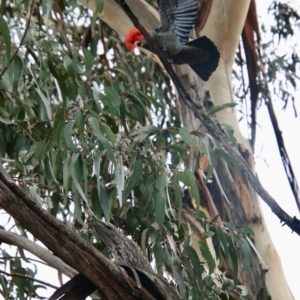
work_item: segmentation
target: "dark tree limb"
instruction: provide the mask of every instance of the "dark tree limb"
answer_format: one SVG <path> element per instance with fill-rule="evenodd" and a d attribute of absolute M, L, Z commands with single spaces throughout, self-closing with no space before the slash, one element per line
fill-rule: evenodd
<path fill-rule="evenodd" d="M 258 20 L 256 10 L 256 4 L 254 0 L 251 0 L 250 5 L 246 19 L 242 34 L 242 38 L 244 51 L 246 60 L 248 77 L 249 81 L 250 96 L 251 104 L 251 121 L 250 125 L 251 131 L 251 136 L 250 143 L 253 150 L 254 146 L 256 137 L 256 113 L 259 93 L 258 86 L 256 79 L 259 71 L 258 62 L 258 55 L 256 49 L 256 45 L 254 33 L 255 33 L 258 44 L 260 40 L 260 35 L 259 31 Z"/>
<path fill-rule="evenodd" d="M 55 291 L 49 299 L 50 300 L 54 300 L 58 299 L 63 300 L 70 300 L 74 299 L 79 300 L 84 300 L 98 288 L 89 280 L 84 276 L 81 274 L 77 274 L 77 275 L 67 282 L 62 286 Z"/>
<path fill-rule="evenodd" d="M 277 118 L 274 109 L 271 94 L 267 86 L 268 99 L 265 100 L 265 101 L 268 111 L 274 132 L 278 148 L 281 158 L 283 166 L 285 170 L 286 176 L 293 194 L 299 211 L 300 211 L 300 192 L 298 183 L 288 155 L 285 145 L 281 130 L 280 130 Z M 265 82 L 267 82 L 266 78 L 265 77 Z"/>
<path fill-rule="evenodd" d="M 164 67 L 175 85 L 179 95 L 182 99 L 186 106 L 194 112 L 195 117 L 199 119 L 203 124 L 207 132 L 213 136 L 235 160 L 241 169 L 242 173 L 265 203 L 270 207 L 272 211 L 280 220 L 282 222 L 291 228 L 291 230 L 300 235 L 300 221 L 295 217 L 290 216 L 282 209 L 271 195 L 264 189 L 259 180 L 252 171 L 236 147 L 213 122 L 207 115 L 202 112 L 202 107 L 193 102 L 191 98 L 184 88 L 176 74 L 167 60 L 162 50 L 154 43 L 149 34 L 141 24 L 124 0 L 115 0 L 122 8 L 126 14 L 136 27 L 145 37 L 160 59 Z"/>

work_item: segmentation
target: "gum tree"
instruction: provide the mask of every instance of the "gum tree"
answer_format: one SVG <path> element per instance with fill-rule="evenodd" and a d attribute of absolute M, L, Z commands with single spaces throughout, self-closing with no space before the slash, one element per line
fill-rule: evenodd
<path fill-rule="evenodd" d="M 162 65 L 157 56 L 137 55 L 125 49 L 122 39 L 133 26 L 155 29 L 159 22 L 156 4 L 130 0 L 125 2 L 103 1 L 30 1 L 1 3 L 1 58 L 0 149 L 2 166 L 0 177 L 0 206 L 6 213 L 0 234 L 2 243 L 17 246 L 15 255 L 2 246 L 1 291 L 4 298 L 24 299 L 38 297 L 42 286 L 56 289 L 53 300 L 64 294 L 66 299 L 82 299 L 91 294 L 101 299 L 230 299 L 292 299 L 279 258 L 266 229 L 256 192 L 270 205 L 279 218 L 299 234 L 299 221 L 285 214 L 264 190 L 252 173 L 254 169 L 253 148 L 255 137 L 255 112 L 259 89 L 265 89 L 257 68 L 260 53 L 256 50 L 259 32 L 254 1 L 207 1 L 199 2 L 199 20 L 196 24 L 194 36 L 207 35 L 217 46 L 221 54 L 220 65 L 208 83 L 204 83 L 185 65 L 172 68 L 158 52 Z M 252 103 L 252 138 L 250 142 L 241 135 L 236 115 L 231 79 L 235 58 L 241 64 L 246 59 Z M 28 252 L 72 279 L 59 289 L 50 285 L 46 276 L 42 282 L 36 279 L 37 263 L 33 261 Z M 244 49 L 236 54 L 241 35 Z M 297 14 L 291 9 L 289 16 L 298 19 Z M 148 258 L 155 272 L 145 265 Z M 267 273 L 267 266 L 276 271 Z M 290 72 L 291 82 L 296 80 Z"/>

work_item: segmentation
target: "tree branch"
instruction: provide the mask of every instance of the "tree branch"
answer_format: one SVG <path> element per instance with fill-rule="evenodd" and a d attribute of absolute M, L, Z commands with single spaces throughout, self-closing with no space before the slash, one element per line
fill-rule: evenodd
<path fill-rule="evenodd" d="M 40 246 L 26 238 L 22 236 L 0 229 L 0 242 L 19 247 L 21 247 L 31 253 L 38 257 L 42 260 L 46 262 L 48 266 L 54 268 L 60 272 L 71 278 L 75 276 L 78 273 L 72 268 L 66 264 L 59 258 L 55 256 L 48 250 Z"/>
<path fill-rule="evenodd" d="M 265 101 L 274 132 L 277 145 L 281 158 L 284 169 L 291 189 L 295 199 L 295 201 L 299 211 L 300 211 L 300 192 L 296 177 L 287 151 L 285 145 L 281 130 L 280 130 L 277 118 L 274 110 L 272 97 L 268 85 L 268 81 L 267 76 L 264 69 L 261 67 L 263 75 L 265 87 L 267 92 L 267 97 Z"/>
<path fill-rule="evenodd" d="M 282 222 L 290 227 L 292 231 L 293 231 L 300 235 L 300 222 L 296 217 L 292 218 L 279 206 L 275 200 L 263 187 L 258 179 L 254 174 L 236 147 L 228 139 L 223 133 L 213 122 L 209 117 L 202 112 L 202 108 L 198 105 L 194 103 L 188 93 L 186 92 L 174 71 L 166 59 L 164 54 L 153 41 L 150 36 L 129 7 L 124 0 L 114 0 L 119 4 L 138 30 L 143 34 L 160 59 L 164 67 L 169 74 L 179 94 L 186 106 L 194 112 L 195 117 L 201 121 L 205 127 L 207 132 L 217 139 L 217 140 L 235 160 L 239 166 L 243 174 L 250 183 L 254 189 L 261 197 L 266 204 L 270 207 L 272 211 L 280 220 Z"/>

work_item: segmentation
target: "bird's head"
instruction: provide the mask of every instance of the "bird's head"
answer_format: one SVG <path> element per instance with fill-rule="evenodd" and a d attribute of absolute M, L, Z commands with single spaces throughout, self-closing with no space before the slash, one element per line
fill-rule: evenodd
<path fill-rule="evenodd" d="M 134 28 L 129 31 L 124 40 L 124 43 L 127 48 L 132 51 L 137 47 L 143 47 L 143 45 L 146 41 L 145 37 L 142 34 L 138 29 Z"/>

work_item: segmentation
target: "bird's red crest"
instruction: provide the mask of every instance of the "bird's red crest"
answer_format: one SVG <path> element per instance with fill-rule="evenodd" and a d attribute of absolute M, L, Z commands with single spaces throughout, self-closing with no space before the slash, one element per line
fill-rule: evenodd
<path fill-rule="evenodd" d="M 132 51 L 133 51 L 136 46 L 135 42 L 142 42 L 146 39 L 144 37 L 138 29 L 134 28 L 129 31 L 124 40 L 124 43 L 127 48 Z"/>

